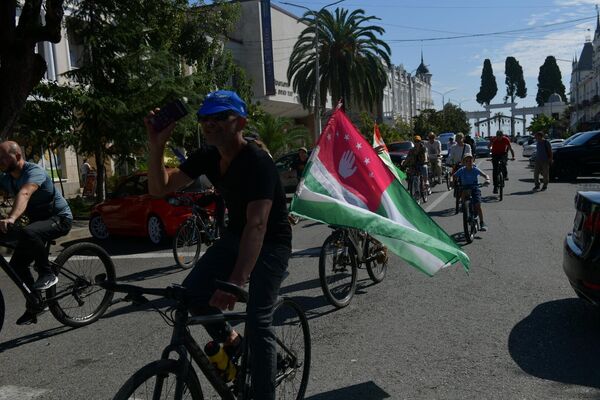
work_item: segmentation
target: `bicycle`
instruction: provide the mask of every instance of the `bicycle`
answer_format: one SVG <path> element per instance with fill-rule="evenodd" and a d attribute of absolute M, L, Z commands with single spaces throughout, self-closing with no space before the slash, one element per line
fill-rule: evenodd
<path fill-rule="evenodd" d="M 499 201 L 503 201 L 503 191 L 505 184 L 505 176 L 503 171 L 507 168 L 506 167 L 507 161 L 505 157 L 503 157 L 498 160 L 497 165 L 497 171 L 496 178 L 498 193 L 498 197 Z"/>
<path fill-rule="evenodd" d="M 220 227 L 217 208 L 216 204 L 213 198 L 205 195 L 198 200 L 195 200 L 189 197 L 171 197 L 167 199 L 170 204 L 176 206 L 192 206 L 192 215 L 179 226 L 173 240 L 173 245 L 172 249 L 176 264 L 180 267 L 185 269 L 194 266 L 200 257 L 202 244 L 209 246 L 219 239 L 220 235 Z"/>
<path fill-rule="evenodd" d="M 150 363 L 140 369 L 127 380 L 115 395 L 114 400 L 141 399 L 184 399 L 200 400 L 204 398 L 199 380 L 192 364 L 192 359 L 221 398 L 227 400 L 253 400 L 250 376 L 251 367 L 248 355 L 248 341 L 242 340 L 242 353 L 237 361 L 235 378 L 229 383 L 220 371 L 211 363 L 207 355 L 191 335 L 189 327 L 195 325 L 207 325 L 225 321 L 238 322 L 245 322 L 247 316 L 246 312 L 231 312 L 202 316 L 189 316 L 188 312 L 192 297 L 183 286 L 173 285 L 166 288 L 144 288 L 131 285 L 108 282 L 103 284 L 107 289 L 128 294 L 125 298 L 140 305 L 149 301 L 143 295 L 155 295 L 176 301 L 169 314 L 159 309 L 155 309 L 173 329 L 170 343 L 162 352 L 161 359 Z M 311 343 L 307 318 L 300 307 L 289 298 L 282 297 L 276 304 L 273 315 L 273 326 L 276 333 L 277 363 L 276 384 L 278 399 L 303 399 L 308 382 L 311 354 L 310 349 Z M 248 291 L 229 283 L 216 280 L 215 285 L 220 289 L 236 295 L 238 302 L 248 303 Z M 170 355 L 177 355 L 176 360 Z"/>
<path fill-rule="evenodd" d="M 20 277 L 4 257 L 0 254 L 0 266 L 8 276 L 22 292 L 28 303 L 39 309 L 43 309 L 47 306 L 54 317 L 63 324 L 72 327 L 80 327 L 91 324 L 100 318 L 112 303 L 113 293 L 98 286 L 104 282 L 116 280 L 114 264 L 106 251 L 98 245 L 87 242 L 70 245 L 62 251 L 54 261 L 49 259 L 49 264 L 59 279 L 58 283 L 48 289 L 39 291 L 39 298 L 35 293 Z M 5 304 L 0 290 L 0 329 L 1 331 L 5 313 Z M 14 242 L 0 240 L 0 246 L 14 248 Z M 55 242 L 50 240 L 47 244 L 47 250 Z"/>
<path fill-rule="evenodd" d="M 472 243 L 475 235 L 480 229 L 479 217 L 471 200 L 471 190 L 475 187 L 487 186 L 487 182 L 483 184 L 460 186 L 460 193 L 462 197 L 463 230 L 467 243 Z"/>
<path fill-rule="evenodd" d="M 414 200 L 418 204 L 427 202 L 428 198 L 428 190 L 426 186 L 423 178 L 420 172 L 413 169 L 409 174 L 408 185 L 408 190 Z"/>
<path fill-rule="evenodd" d="M 386 247 L 366 232 L 354 228 L 338 227 L 331 227 L 335 230 L 327 237 L 322 246 L 319 258 L 319 278 L 324 295 L 331 304 L 338 308 L 343 308 L 349 304 L 355 292 L 357 280 L 357 269 L 365 265 L 369 276 L 374 283 L 382 282 L 386 275 L 388 258 Z"/>
<path fill-rule="evenodd" d="M 444 164 L 442 167 L 442 173 L 443 179 L 446 183 L 447 190 L 451 190 L 452 186 L 451 177 L 451 173 L 450 168 L 446 165 Z"/>

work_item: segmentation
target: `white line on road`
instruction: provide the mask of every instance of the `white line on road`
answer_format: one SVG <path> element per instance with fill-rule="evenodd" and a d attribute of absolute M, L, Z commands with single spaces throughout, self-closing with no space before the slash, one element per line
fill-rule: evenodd
<path fill-rule="evenodd" d="M 9 385 L 5 386 L 0 386 L 0 400 L 32 400 L 36 398 L 49 391 L 44 389 L 37 389 L 26 387 L 21 387 Z"/>

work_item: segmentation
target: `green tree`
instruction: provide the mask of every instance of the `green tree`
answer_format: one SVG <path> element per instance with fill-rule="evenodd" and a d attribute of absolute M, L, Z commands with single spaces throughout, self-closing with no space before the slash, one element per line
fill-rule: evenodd
<path fill-rule="evenodd" d="M 512 104 L 514 101 L 515 97 L 524 98 L 527 96 L 527 90 L 523 74 L 523 70 L 518 61 L 513 57 L 507 57 L 505 63 L 505 67 L 507 95 L 510 99 Z"/>
<path fill-rule="evenodd" d="M 305 146 L 311 142 L 311 134 L 305 126 L 296 125 L 292 118 L 279 117 L 264 113 L 255 113 L 250 119 L 248 128 L 245 130 L 248 132 L 258 134 L 260 140 L 264 142 L 274 159 L 275 158 L 301 146 Z"/>
<path fill-rule="evenodd" d="M 540 131 L 544 132 L 546 134 L 549 132 L 552 126 L 555 121 L 552 117 L 547 116 L 544 114 L 538 114 L 532 119 L 531 123 L 526 129 L 530 132 L 534 133 Z"/>
<path fill-rule="evenodd" d="M 439 133 L 446 132 L 459 132 L 468 133 L 471 128 L 465 113 L 461 108 L 451 103 L 446 103 L 443 109 L 438 111 L 431 109 L 423 110 L 418 116 L 414 118 L 414 132 L 424 138 L 429 132 Z"/>
<path fill-rule="evenodd" d="M 201 95 L 217 87 L 230 87 L 233 82 L 243 82 L 243 77 L 218 39 L 225 36 L 238 14 L 239 6 L 228 4 L 199 8 L 190 6 L 186 0 L 133 0 L 125 2 L 110 0 L 79 0 L 77 8 L 66 22 L 68 29 L 83 43 L 83 61 L 81 67 L 68 73 L 69 77 L 79 84 L 78 95 L 71 106 L 78 114 L 76 149 L 83 154 L 93 154 L 96 160 L 98 173 L 97 196 L 99 200 L 104 199 L 104 161 L 110 156 L 126 158 L 145 153 L 146 137 L 141 121 L 147 110 L 176 98 L 187 97 L 192 107 L 199 106 Z M 197 128 L 191 115 L 180 123 L 173 139 L 174 144 L 184 144 L 196 134 Z M 241 95 L 247 98 L 249 91 L 246 85 L 241 88 Z M 185 72 L 189 68 L 195 71 L 190 75 Z"/>
<path fill-rule="evenodd" d="M 560 69 L 556 63 L 556 59 L 552 56 L 547 56 L 544 63 L 539 69 L 538 82 L 538 91 L 536 97 L 536 99 L 538 106 L 543 106 L 548 100 L 551 94 L 556 93 L 560 95 L 562 99 L 566 99 L 565 87 L 562 81 L 562 75 Z"/>
<path fill-rule="evenodd" d="M 46 41 L 57 44 L 61 39 L 61 26 L 63 18 L 63 0 L 5 0 L 0 2 L 0 138 L 4 138 L 8 135 L 25 105 L 27 98 L 34 88 L 42 79 L 47 69 L 46 63 L 42 56 L 36 52 L 36 44 Z M 44 22 L 40 17 L 43 6 L 45 14 Z M 20 13 L 17 26 L 17 9 Z"/>
<path fill-rule="evenodd" d="M 426 109 L 421 111 L 419 115 L 413 118 L 414 129 L 414 133 L 423 137 L 430 132 L 441 132 L 439 127 L 440 123 L 439 119 L 441 113 L 434 109 Z"/>
<path fill-rule="evenodd" d="M 307 25 L 294 46 L 290 59 L 287 75 L 305 110 L 314 104 L 316 75 L 315 66 L 315 21 L 318 17 L 318 44 L 320 83 L 320 96 L 319 103 L 321 107 L 325 105 L 328 91 L 332 99 L 332 108 L 337 104 L 338 99 L 343 98 L 347 109 L 360 108 L 373 111 L 383 99 L 383 90 L 387 83 L 386 66 L 390 65 L 390 47 L 378 37 L 386 31 L 380 26 L 367 24 L 379 18 L 364 15 L 364 10 L 358 9 L 353 11 L 337 8 L 334 14 L 327 10 L 306 12 L 299 22 Z"/>
<path fill-rule="evenodd" d="M 491 63 L 489 59 L 485 59 L 484 61 L 481 78 L 481 84 L 479 93 L 476 96 L 476 101 L 480 104 L 490 104 L 491 100 L 496 96 L 498 90 L 495 76 L 494 76 L 492 67 Z"/>

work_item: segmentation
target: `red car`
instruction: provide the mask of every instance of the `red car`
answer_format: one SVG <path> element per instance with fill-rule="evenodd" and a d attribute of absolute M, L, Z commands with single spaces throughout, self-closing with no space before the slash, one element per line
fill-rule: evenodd
<path fill-rule="evenodd" d="M 191 214 L 191 207 L 183 206 L 174 206 L 168 203 L 165 199 L 153 197 L 148 194 L 148 185 L 146 173 L 138 173 L 129 177 L 117 187 L 107 200 L 95 206 L 90 213 L 89 229 L 92 236 L 97 239 L 106 239 L 111 235 L 135 236 L 140 237 L 148 237 L 152 243 L 159 244 L 167 237 L 174 236 L 178 228 Z M 183 192 L 179 192 L 173 195 L 180 196 L 191 196 L 195 198 L 203 195 L 194 184 Z"/>

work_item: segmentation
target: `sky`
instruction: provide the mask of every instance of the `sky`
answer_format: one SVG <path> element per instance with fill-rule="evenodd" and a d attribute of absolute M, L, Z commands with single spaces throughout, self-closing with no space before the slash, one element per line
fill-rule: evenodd
<path fill-rule="evenodd" d="M 527 98 L 517 99 L 518 107 L 536 105 L 537 81 L 539 68 L 549 54 L 556 58 L 568 94 L 570 85 L 571 61 L 575 56 L 579 57 L 587 36 L 592 38 L 596 27 L 596 6 L 600 1 L 588 0 L 424 0 L 418 1 L 396 0 L 346 0 L 330 8 L 342 7 L 350 9 L 362 8 L 366 14 L 381 18 L 376 23 L 382 26 L 386 31 L 382 38 L 391 47 L 393 64 L 403 64 L 406 70 L 413 71 L 419 64 L 422 50 L 425 63 L 432 74 L 432 95 L 435 109 L 441 108 L 442 100 L 453 102 L 469 112 L 483 109 L 475 100 L 481 81 L 481 73 L 484 60 L 490 58 L 498 87 L 498 92 L 492 103 L 502 102 L 506 92 L 504 66 L 506 57 L 514 56 L 523 68 L 527 87 Z M 296 0 L 291 2 L 316 10 L 334 1 L 306 0 Z M 304 10 L 272 0 L 272 4 L 279 6 L 297 15 L 301 15 Z M 440 39 L 457 36 L 468 36 L 454 39 Z"/>

